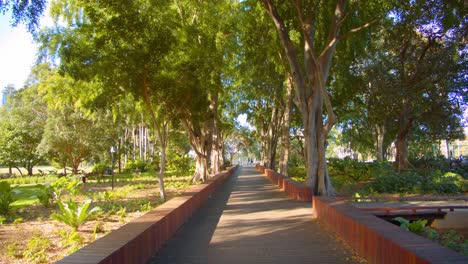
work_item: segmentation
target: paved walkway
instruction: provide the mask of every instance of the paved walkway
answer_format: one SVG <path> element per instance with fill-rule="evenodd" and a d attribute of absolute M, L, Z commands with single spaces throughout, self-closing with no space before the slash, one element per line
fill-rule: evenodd
<path fill-rule="evenodd" d="M 356 263 L 352 260 L 352 255 L 341 242 L 337 241 L 320 223 L 311 217 L 311 205 L 290 200 L 252 167 L 244 167 L 231 177 L 183 227 L 149 263 L 172 264 L 219 263 L 223 264 L 276 263 L 288 264 L 301 263 Z"/>

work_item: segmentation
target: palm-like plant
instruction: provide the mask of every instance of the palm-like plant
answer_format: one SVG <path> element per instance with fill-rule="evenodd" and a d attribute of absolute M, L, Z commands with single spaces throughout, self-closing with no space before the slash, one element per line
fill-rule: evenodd
<path fill-rule="evenodd" d="M 51 215 L 51 218 L 58 221 L 70 226 L 75 230 L 76 230 L 87 221 L 88 221 L 90 217 L 100 210 L 99 206 L 91 209 L 89 208 L 92 201 L 90 200 L 85 201 L 83 204 L 79 205 L 69 198 L 65 204 L 58 200 L 57 203 L 60 209 L 60 213 L 55 213 Z"/>

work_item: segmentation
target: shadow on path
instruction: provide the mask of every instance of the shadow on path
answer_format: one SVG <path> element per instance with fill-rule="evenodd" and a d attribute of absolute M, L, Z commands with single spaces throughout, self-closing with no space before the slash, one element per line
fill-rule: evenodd
<path fill-rule="evenodd" d="M 159 252 L 149 263 L 173 264 L 180 263 L 219 263 L 223 264 L 264 263 L 351 263 L 352 255 L 341 243 L 337 241 L 311 216 L 311 204 L 293 201 L 289 199 L 273 185 L 262 176 L 252 167 L 245 167 L 235 173 L 206 203 Z"/>

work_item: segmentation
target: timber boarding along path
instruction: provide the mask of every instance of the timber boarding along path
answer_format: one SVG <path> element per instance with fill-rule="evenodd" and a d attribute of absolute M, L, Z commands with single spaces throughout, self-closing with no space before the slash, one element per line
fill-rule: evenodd
<path fill-rule="evenodd" d="M 322 225 L 318 220 L 313 218 L 310 203 L 303 203 L 291 200 L 275 186 L 267 180 L 252 167 L 243 167 L 226 181 L 203 206 L 148 263 L 172 264 L 219 263 L 223 264 L 258 263 L 358 263 L 353 260 L 351 252 L 343 243 L 335 239 Z"/>

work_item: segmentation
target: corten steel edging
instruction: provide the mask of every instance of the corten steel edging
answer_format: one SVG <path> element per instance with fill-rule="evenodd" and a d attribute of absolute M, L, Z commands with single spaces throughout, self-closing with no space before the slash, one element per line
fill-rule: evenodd
<path fill-rule="evenodd" d="M 456 264 L 460 263 L 468 263 L 468 258 L 436 243 L 387 222 L 375 216 L 370 213 L 353 207 L 347 204 L 343 201 L 328 197 L 321 197 L 313 196 L 313 209 L 314 215 L 332 230 L 345 240 L 360 256 L 364 258 L 370 263 L 388 264 L 395 263 L 401 264 L 412 263 L 452 263 Z"/>
<path fill-rule="evenodd" d="M 192 215 L 231 174 L 239 167 L 237 165 L 229 170 L 215 176 L 206 182 L 189 188 L 185 193 L 177 197 L 173 198 L 144 215 L 113 231 L 107 235 L 91 243 L 72 254 L 57 262 L 63 264 L 88 264 L 95 263 L 106 264 L 129 263 L 146 263 L 177 231 Z"/>
<path fill-rule="evenodd" d="M 266 169 L 266 168 L 256 163 L 256 169 L 260 172 L 264 174 L 266 178 L 267 178 L 274 184 L 278 186 L 280 190 L 284 191 L 290 198 L 298 201 L 307 202 L 312 202 L 312 193 L 309 187 L 301 183 L 295 181 L 290 178 L 285 176 L 270 169 Z"/>

